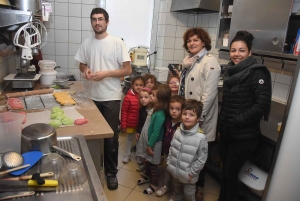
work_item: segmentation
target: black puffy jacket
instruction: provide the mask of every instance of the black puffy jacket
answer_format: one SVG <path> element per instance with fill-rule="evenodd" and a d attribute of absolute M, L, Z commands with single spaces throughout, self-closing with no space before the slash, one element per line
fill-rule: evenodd
<path fill-rule="evenodd" d="M 224 74 L 223 91 L 222 106 L 220 114 L 219 113 L 218 127 L 221 138 L 233 140 L 241 140 L 256 139 L 261 134 L 260 127 L 260 123 L 261 119 L 268 120 L 271 102 L 271 76 L 269 71 L 265 66 L 256 63 L 255 58 L 251 56 L 235 65 L 231 62 L 229 64 L 228 69 Z"/>

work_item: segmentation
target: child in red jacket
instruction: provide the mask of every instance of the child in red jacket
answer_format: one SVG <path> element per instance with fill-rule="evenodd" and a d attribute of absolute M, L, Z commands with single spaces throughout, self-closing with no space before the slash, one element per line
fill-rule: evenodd
<path fill-rule="evenodd" d="M 123 158 L 123 163 L 128 163 L 131 158 L 130 152 L 131 152 L 132 141 L 134 137 L 138 123 L 139 115 L 139 94 L 140 90 L 144 87 L 145 83 L 144 78 L 140 76 L 136 77 L 132 80 L 131 89 L 129 89 L 125 97 L 124 98 L 122 105 L 121 114 L 121 125 L 122 133 L 127 133 L 126 148 L 126 153 Z"/>

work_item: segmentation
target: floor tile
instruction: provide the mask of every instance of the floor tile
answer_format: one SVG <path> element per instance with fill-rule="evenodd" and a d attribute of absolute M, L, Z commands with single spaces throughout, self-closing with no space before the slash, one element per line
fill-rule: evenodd
<path fill-rule="evenodd" d="M 135 152 L 133 153 L 131 153 L 131 159 L 128 163 L 123 165 L 123 168 L 128 170 L 135 171 L 136 171 L 136 169 L 138 166 L 136 162 L 135 156 Z"/>
<path fill-rule="evenodd" d="M 121 133 L 119 135 L 119 144 L 121 144 L 126 141 L 127 137 L 127 134 Z"/>
<path fill-rule="evenodd" d="M 133 189 L 137 184 L 137 182 L 140 177 L 139 173 L 127 170 L 122 168 L 122 169 L 119 170 L 117 176 L 119 183 L 120 184 L 126 187 L 132 188 Z"/>
<path fill-rule="evenodd" d="M 123 143 L 119 145 L 119 154 L 126 154 L 126 144 L 124 141 Z"/>
<path fill-rule="evenodd" d="M 160 198 L 159 198 L 154 195 L 145 195 L 141 192 L 133 190 L 130 194 L 126 199 L 125 201 L 159 201 Z"/>
<path fill-rule="evenodd" d="M 206 172 L 205 179 L 205 185 L 204 189 L 203 189 L 205 193 L 210 193 L 218 196 L 220 191 L 220 184 L 211 176 L 207 173 Z"/>
<path fill-rule="evenodd" d="M 122 162 L 123 158 L 123 154 L 118 154 L 118 167 L 117 167 L 119 171 L 123 166 L 125 164 Z"/>
<path fill-rule="evenodd" d="M 217 201 L 218 200 L 218 196 L 213 194 L 208 193 L 204 193 L 204 200 L 207 201 Z"/>
<path fill-rule="evenodd" d="M 170 198 L 172 194 L 173 193 L 169 192 L 164 195 L 165 196 L 160 197 L 160 201 L 169 201 Z"/>
<path fill-rule="evenodd" d="M 132 189 L 130 188 L 128 188 L 121 185 L 118 186 L 118 189 L 112 191 L 107 189 L 107 188 L 106 184 L 104 187 L 104 191 L 107 199 L 109 201 L 124 201 L 128 196 L 131 193 Z"/>

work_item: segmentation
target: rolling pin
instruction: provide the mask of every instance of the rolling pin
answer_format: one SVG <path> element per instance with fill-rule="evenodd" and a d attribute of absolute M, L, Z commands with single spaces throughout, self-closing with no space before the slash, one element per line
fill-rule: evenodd
<path fill-rule="evenodd" d="M 52 87 L 51 89 L 47 89 L 35 90 L 22 92 L 8 93 L 6 94 L 6 98 L 14 98 L 24 96 L 37 95 L 42 94 L 53 93 L 54 89 Z"/>

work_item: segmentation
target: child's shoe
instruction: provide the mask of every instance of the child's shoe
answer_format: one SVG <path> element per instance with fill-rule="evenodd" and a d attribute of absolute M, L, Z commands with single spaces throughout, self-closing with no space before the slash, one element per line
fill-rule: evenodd
<path fill-rule="evenodd" d="M 158 187 L 156 187 L 152 185 L 150 185 L 147 189 L 143 191 L 143 194 L 147 195 L 151 195 L 154 194 Z"/>
<path fill-rule="evenodd" d="M 173 192 L 169 200 L 170 201 L 176 201 L 176 196 L 175 192 Z"/>
<path fill-rule="evenodd" d="M 122 162 L 126 164 L 127 163 L 131 160 L 131 159 L 130 155 L 124 155 Z"/>
<path fill-rule="evenodd" d="M 204 197 L 203 191 L 203 187 L 199 187 L 199 185 L 196 190 L 196 194 L 195 195 L 196 201 L 203 201 Z"/>
<path fill-rule="evenodd" d="M 158 190 L 156 192 L 156 196 L 160 197 L 164 195 L 169 191 L 169 187 L 165 185 L 163 186 Z"/>
<path fill-rule="evenodd" d="M 137 167 L 136 170 L 138 172 L 142 172 L 146 169 L 145 165 L 141 165 Z"/>

